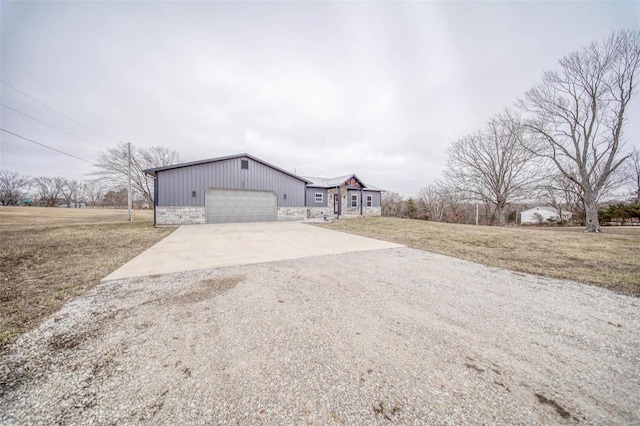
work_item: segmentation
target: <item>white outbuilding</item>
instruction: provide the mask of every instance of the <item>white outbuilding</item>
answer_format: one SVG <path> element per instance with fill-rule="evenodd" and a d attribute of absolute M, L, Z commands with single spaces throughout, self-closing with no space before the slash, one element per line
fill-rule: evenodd
<path fill-rule="evenodd" d="M 543 224 L 553 222 L 560 222 L 560 217 L 556 209 L 552 207 L 542 206 L 537 206 L 530 209 L 522 211 L 520 214 L 520 224 Z M 572 212 L 563 211 L 562 214 L 563 221 L 570 221 L 572 217 Z"/>

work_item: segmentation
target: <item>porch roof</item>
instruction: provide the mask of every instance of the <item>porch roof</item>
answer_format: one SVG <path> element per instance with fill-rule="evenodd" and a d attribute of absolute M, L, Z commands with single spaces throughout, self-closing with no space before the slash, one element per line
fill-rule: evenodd
<path fill-rule="evenodd" d="M 334 188 L 340 186 L 345 183 L 348 179 L 355 178 L 362 185 L 363 190 L 371 191 L 384 192 L 384 190 L 378 187 L 368 184 L 366 184 L 359 178 L 354 174 L 351 174 L 333 178 L 314 177 L 306 176 L 302 177 L 312 183 L 307 184 L 307 187 L 326 188 Z"/>

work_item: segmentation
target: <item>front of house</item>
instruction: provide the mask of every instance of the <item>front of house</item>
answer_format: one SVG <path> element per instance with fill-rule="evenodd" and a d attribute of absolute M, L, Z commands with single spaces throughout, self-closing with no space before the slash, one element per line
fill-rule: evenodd
<path fill-rule="evenodd" d="M 348 175 L 329 179 L 314 177 L 303 177 L 308 180 L 306 204 L 310 212 L 310 217 L 319 217 L 325 214 L 340 217 L 369 216 L 381 216 L 381 195 L 383 190 L 372 185 L 367 185 L 354 175 Z"/>
<path fill-rule="evenodd" d="M 295 220 L 330 216 L 343 217 L 380 216 L 382 189 L 366 184 L 353 174 L 331 179 L 302 177 L 286 171 L 248 154 L 247 153 L 149 169 L 143 172 L 154 179 L 154 224 L 164 225 Z"/>

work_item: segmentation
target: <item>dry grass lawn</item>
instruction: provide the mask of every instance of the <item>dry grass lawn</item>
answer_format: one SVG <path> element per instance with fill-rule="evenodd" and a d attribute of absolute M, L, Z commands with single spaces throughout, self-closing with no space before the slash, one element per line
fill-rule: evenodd
<path fill-rule="evenodd" d="M 569 279 L 610 288 L 624 293 L 640 296 L 640 228 L 605 228 L 602 234 L 585 234 L 578 228 L 503 228 L 480 226 L 447 224 L 415 220 L 388 218 L 366 218 L 360 219 L 339 220 L 331 224 L 320 225 L 332 229 L 403 244 L 410 247 L 460 258 L 487 265 L 563 279 Z"/>
<path fill-rule="evenodd" d="M 152 211 L 135 211 L 133 223 L 129 223 L 126 210 L 77 209 L 20 207 L 0 207 L 0 347 L 13 336 L 37 325 L 48 315 L 56 311 L 67 301 L 97 284 L 100 279 L 172 232 L 174 228 L 153 228 L 152 223 Z"/>

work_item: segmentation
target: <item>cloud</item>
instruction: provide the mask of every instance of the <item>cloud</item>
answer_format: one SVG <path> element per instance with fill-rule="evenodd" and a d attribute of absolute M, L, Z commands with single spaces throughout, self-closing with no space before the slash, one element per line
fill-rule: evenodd
<path fill-rule="evenodd" d="M 56 115 L 3 86 L 0 95 L 3 102 L 98 143 L 111 145 L 124 140 L 140 145 L 164 145 L 178 150 L 186 161 L 247 151 L 286 169 L 309 175 L 336 176 L 354 172 L 377 186 L 412 194 L 439 177 L 446 161 L 445 148 L 451 142 L 481 127 L 487 118 L 515 100 L 564 54 L 621 27 L 637 27 L 639 3 L 558 3 L 337 3 L 122 2 L 26 3 L 2 3 L 2 79 L 81 122 L 116 139 L 84 129 Z M 2 135 L 0 166 L 29 175 L 61 175 L 81 179 L 89 168 L 84 164 Z M 95 158 L 99 147 L 81 142 L 2 109 L 2 126 L 75 154 Z M 626 135 L 636 141 L 640 134 L 638 120 L 631 119 Z M 634 104 L 630 117 L 639 111 Z"/>

